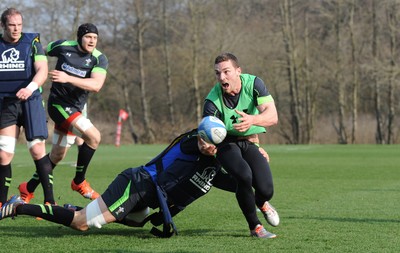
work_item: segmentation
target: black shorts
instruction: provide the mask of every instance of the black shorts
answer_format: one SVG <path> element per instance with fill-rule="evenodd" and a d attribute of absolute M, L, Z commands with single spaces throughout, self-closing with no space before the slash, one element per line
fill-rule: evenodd
<path fill-rule="evenodd" d="M 48 114 L 55 124 L 56 128 L 60 128 L 66 132 L 68 129 L 72 121 L 81 114 L 81 112 L 78 108 L 69 106 L 69 105 L 58 104 L 52 103 L 49 99 L 48 106 Z"/>
<path fill-rule="evenodd" d="M 39 138 L 47 139 L 48 135 L 46 112 L 45 111 L 41 94 L 35 91 L 27 101 L 22 101 L 15 97 L 5 97 L 0 100 L 2 102 L 1 106 L 0 119 L 0 128 L 2 129 L 13 125 L 17 125 L 19 127 L 23 126 L 24 127 L 26 139 L 30 141 L 34 139 Z"/>
<path fill-rule="evenodd" d="M 120 173 L 108 187 L 104 193 L 101 196 L 112 215 L 118 220 L 122 220 L 125 216 L 131 212 L 142 210 L 148 206 L 152 208 L 158 207 L 158 200 L 154 184 L 149 174 L 145 170 L 140 167 L 136 168 L 130 168 Z"/>
<path fill-rule="evenodd" d="M 15 97 L 4 97 L 3 100 L 1 115 L 0 120 L 0 129 L 5 128 L 9 126 L 16 125 L 19 127 L 23 126 L 24 120 L 23 112 L 22 107 L 22 101 Z"/>

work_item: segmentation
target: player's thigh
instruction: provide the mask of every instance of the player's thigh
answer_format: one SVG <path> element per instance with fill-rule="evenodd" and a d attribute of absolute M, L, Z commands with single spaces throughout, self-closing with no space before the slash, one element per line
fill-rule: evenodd
<path fill-rule="evenodd" d="M 273 189 L 273 182 L 271 170 L 269 164 L 267 160 L 259 150 L 258 146 L 253 144 L 249 144 L 249 145 L 245 152 L 243 152 L 243 156 L 246 160 L 250 166 L 253 176 L 253 187 L 257 190 L 265 193 L 263 194 L 269 195 Z"/>
<path fill-rule="evenodd" d="M 243 158 L 241 148 L 235 143 L 225 143 L 218 147 L 217 155 L 217 159 L 221 164 L 224 169 L 234 177 L 235 177 L 239 184 L 244 184 L 251 185 L 252 179 L 252 173 L 250 168 L 247 162 Z"/>
<path fill-rule="evenodd" d="M 148 174 L 140 174 L 139 169 L 129 169 L 125 170 L 118 175 L 108 187 L 105 191 L 101 196 L 104 202 L 108 209 L 117 220 L 122 220 L 128 213 L 136 211 L 141 210 L 147 206 L 147 204 L 143 202 L 139 192 L 146 198 L 145 196 L 150 195 L 151 190 L 154 190 L 154 185 L 151 180 Z M 149 200 L 150 203 L 155 201 Z M 136 182 L 141 182 L 137 184 Z"/>
<path fill-rule="evenodd" d="M 101 134 L 99 130 L 86 118 L 82 116 L 82 120 L 85 121 L 86 121 L 87 127 L 83 128 L 82 129 L 82 125 L 78 125 L 79 122 L 78 122 L 73 126 L 81 132 L 81 138 L 86 142 L 99 143 L 101 139 Z"/>
<path fill-rule="evenodd" d="M 53 135 L 52 143 L 52 147 L 50 153 L 50 158 L 52 162 L 56 164 L 63 159 L 68 151 L 72 144 L 74 144 L 76 136 L 74 135 L 68 134 L 62 131 L 55 129 Z"/>
<path fill-rule="evenodd" d="M 49 103 L 48 108 L 48 113 L 50 117 L 55 124 L 55 128 L 61 131 L 62 131 L 66 132 L 71 130 L 71 126 L 76 119 L 77 118 L 82 115 L 81 114 L 77 108 L 66 105 Z"/>

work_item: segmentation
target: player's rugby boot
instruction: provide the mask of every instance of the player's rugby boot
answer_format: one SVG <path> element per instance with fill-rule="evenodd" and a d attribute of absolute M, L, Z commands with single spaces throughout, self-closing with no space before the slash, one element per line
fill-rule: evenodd
<path fill-rule="evenodd" d="M 18 189 L 20 193 L 20 197 L 26 204 L 30 202 L 34 197 L 34 193 L 32 191 L 32 193 L 27 190 L 27 182 L 22 182 L 18 187 Z"/>
<path fill-rule="evenodd" d="M 72 180 L 71 185 L 72 190 L 79 192 L 83 197 L 93 200 L 98 198 L 100 195 L 90 187 L 90 184 L 85 180 L 80 184 L 79 185 L 75 184 L 74 180 Z"/>
<path fill-rule="evenodd" d="M 267 231 L 263 226 L 264 225 L 258 224 L 254 230 L 251 230 L 251 234 L 250 235 L 255 237 L 269 239 L 276 238 L 276 235 L 272 233 Z"/>
<path fill-rule="evenodd" d="M 18 195 L 14 195 L 1 207 L 0 212 L 0 220 L 5 218 L 10 217 L 14 218 L 16 215 L 16 208 L 17 206 L 25 204 L 23 200 Z"/>
<path fill-rule="evenodd" d="M 278 214 L 274 207 L 267 201 L 266 201 L 262 207 L 259 207 L 260 210 L 263 214 L 267 222 L 272 226 L 278 226 L 280 221 L 279 215 Z"/>

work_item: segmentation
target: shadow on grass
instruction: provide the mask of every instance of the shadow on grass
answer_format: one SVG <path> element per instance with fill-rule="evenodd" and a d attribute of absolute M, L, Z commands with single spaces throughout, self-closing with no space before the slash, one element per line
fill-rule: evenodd
<path fill-rule="evenodd" d="M 223 237 L 228 237 L 237 238 L 248 237 L 250 236 L 250 232 L 246 232 L 245 230 L 241 231 L 242 230 L 232 231 L 227 230 L 207 229 L 187 229 L 178 234 L 184 234 L 186 238 L 187 237 L 199 237 L 199 234 L 203 235 L 203 236 L 216 238 Z"/>
<path fill-rule="evenodd" d="M 149 233 L 150 228 L 139 228 L 121 227 L 119 228 L 114 226 L 104 227 L 101 229 L 93 229 L 86 231 L 79 231 L 63 226 L 49 226 L 28 226 L 24 227 L 20 226 L 0 226 L 2 236 L 22 236 L 26 238 L 30 237 L 35 238 L 41 237 L 46 238 L 61 238 L 67 236 L 105 236 L 134 237 L 142 239 L 158 238 Z M 200 233 L 206 237 L 235 237 L 239 238 L 250 236 L 244 231 L 240 231 L 230 232 L 226 230 L 204 229 L 188 229 L 180 231 L 178 228 L 178 236 L 184 235 L 186 237 L 198 237 Z"/>
<path fill-rule="evenodd" d="M 105 228 L 99 229 L 94 229 L 86 231 L 77 231 L 73 229 L 67 227 L 59 226 L 61 227 L 51 226 L 29 226 L 25 227 L 19 226 L 0 226 L 2 236 L 22 236 L 26 238 L 30 237 L 35 238 L 41 237 L 50 238 L 61 238 L 65 236 L 73 236 L 77 235 L 82 236 L 95 236 L 100 235 L 109 236 L 132 237 L 132 236 L 143 239 L 154 238 L 154 236 L 148 232 L 150 230 L 142 229 L 123 228 L 119 229 L 114 227 L 109 229 Z"/>

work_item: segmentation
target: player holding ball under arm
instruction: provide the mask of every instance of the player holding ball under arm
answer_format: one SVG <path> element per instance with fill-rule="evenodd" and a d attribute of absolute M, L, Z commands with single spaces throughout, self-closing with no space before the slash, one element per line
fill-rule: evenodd
<path fill-rule="evenodd" d="M 274 193 L 272 175 L 268 161 L 258 149 L 258 134 L 266 132 L 265 128 L 277 124 L 278 116 L 274 101 L 262 80 L 254 75 L 242 74 L 237 57 L 230 53 L 225 53 L 216 57 L 214 66 L 217 82 L 206 98 L 203 110 L 203 117 L 211 115 L 220 118 L 224 123 L 227 129 L 227 136 L 223 142 L 217 145 L 218 151 L 216 157 L 223 168 L 237 180 L 238 184 L 236 192 L 236 198 L 249 226 L 251 233 L 258 237 L 263 238 L 268 234 L 257 216 L 256 206 L 260 209 L 269 224 L 276 227 L 279 223 L 279 215 L 269 202 Z"/>
<path fill-rule="evenodd" d="M 71 182 L 71 186 L 72 190 L 79 192 L 82 196 L 93 200 L 99 196 L 97 192 L 93 190 L 86 180 L 86 172 L 90 162 L 101 140 L 101 135 L 99 131 L 92 123 L 89 119 L 82 115 L 82 111 L 88 99 L 89 92 L 99 92 L 105 82 L 108 65 L 108 61 L 105 55 L 96 49 L 98 38 L 98 31 L 96 26 L 90 23 L 86 23 L 79 26 L 77 33 L 77 41 L 61 40 L 50 42 L 47 47 L 47 55 L 53 57 L 57 57 L 56 69 L 49 72 L 52 81 L 52 85 L 49 96 L 48 103 L 48 114 L 55 124 L 53 138 L 52 148 L 49 157 L 52 163 L 53 169 L 65 156 L 77 136 L 82 138 L 85 142 L 79 147 L 75 176 Z M 27 183 L 22 183 L 19 187 L 21 197 L 27 204 L 33 197 L 33 193 L 39 183 L 35 176 Z"/>
<path fill-rule="evenodd" d="M 116 222 L 131 226 L 142 226 L 149 220 L 156 226 L 164 224 L 162 232 L 153 227 L 152 233 L 158 236 L 167 237 L 172 236 L 176 229 L 169 215 L 174 216 L 195 200 L 204 195 L 211 189 L 212 185 L 225 190 L 234 192 L 236 188 L 236 181 L 226 173 L 221 172 L 221 168 L 214 157 L 217 152 L 216 146 L 207 143 L 198 137 L 197 130 L 192 130 L 176 138 L 166 149 L 144 166 L 126 169 L 118 175 L 101 196 L 79 211 L 75 211 L 65 207 L 50 205 L 42 205 L 24 204 L 16 194 L 4 205 L 0 212 L 0 219 L 22 215 L 29 215 L 38 217 L 76 229 L 84 231 L 92 227 L 100 227 L 106 223 Z M 162 215 L 155 213 L 145 218 L 146 212 L 142 211 L 148 207 L 162 209 Z M 140 221 L 134 222 L 129 218 L 132 213 L 145 214 Z M 267 238 L 274 238 L 275 234 L 269 233 Z"/>

